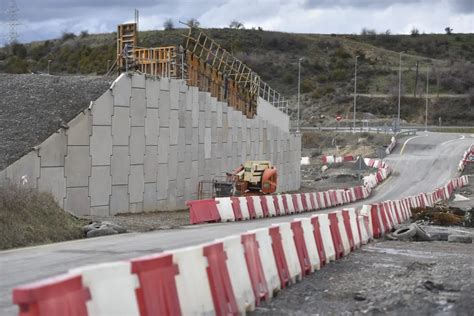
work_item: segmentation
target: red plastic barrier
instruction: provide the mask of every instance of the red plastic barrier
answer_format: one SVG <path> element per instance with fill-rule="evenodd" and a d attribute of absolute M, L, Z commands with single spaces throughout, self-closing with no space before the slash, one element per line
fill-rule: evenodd
<path fill-rule="evenodd" d="M 311 263 L 306 245 L 304 238 L 304 234 L 302 226 L 301 221 L 292 221 L 291 224 L 291 228 L 293 232 L 293 237 L 295 244 L 300 265 L 303 276 L 311 273 Z"/>
<path fill-rule="evenodd" d="M 338 225 L 338 221 L 336 213 L 329 213 L 328 216 L 330 223 L 330 229 L 336 254 L 336 259 L 338 259 L 342 257 L 344 253 L 344 251 L 342 241 L 342 237 L 341 237 Z"/>
<path fill-rule="evenodd" d="M 215 311 L 217 316 L 230 315 L 236 315 L 239 313 L 229 274 L 226 263 L 227 255 L 224 250 L 223 243 L 218 243 L 203 247 L 203 255 L 207 257 L 208 267 L 206 268 L 214 305 Z"/>
<path fill-rule="evenodd" d="M 317 205 L 315 200 L 314 198 L 314 194 L 310 193 L 309 194 L 311 206 L 311 209 L 314 210 L 318 209 L 317 208 Z"/>
<path fill-rule="evenodd" d="M 321 193 L 319 192 L 316 193 L 316 197 L 318 208 L 318 209 L 322 208 L 322 200 L 324 200 L 324 195 L 321 199 Z"/>
<path fill-rule="evenodd" d="M 320 262 L 321 267 L 323 267 L 326 263 L 326 257 L 322 239 L 320 228 L 319 217 L 315 216 L 311 218 L 311 222 L 313 226 L 314 230 L 313 231 L 314 236 L 318 251 Z"/>
<path fill-rule="evenodd" d="M 390 222 L 392 227 L 396 224 L 392 215 L 392 212 L 390 210 L 390 203 L 388 202 L 383 202 L 383 206 L 388 219 Z"/>
<path fill-rule="evenodd" d="M 305 193 L 301 193 L 300 196 L 302 203 L 303 209 L 304 211 L 308 211 L 311 209 L 308 206 L 306 199 L 306 195 Z"/>
<path fill-rule="evenodd" d="M 295 213 L 299 213 L 303 210 L 300 210 L 299 205 L 297 199 L 297 194 L 291 194 L 292 200 L 293 205 L 295 210 Z"/>
<path fill-rule="evenodd" d="M 342 213 L 344 224 L 349 241 L 351 251 L 353 251 L 355 250 L 355 246 L 352 229 L 351 228 L 349 211 L 345 210 L 342 210 Z"/>
<path fill-rule="evenodd" d="M 273 195 L 273 203 L 277 217 L 278 216 L 282 214 L 282 210 L 281 212 L 280 209 L 278 201 L 277 195 Z"/>
<path fill-rule="evenodd" d="M 288 204 L 287 197 L 286 195 L 282 195 L 282 200 L 284 208 L 284 214 L 289 214 Z"/>
<path fill-rule="evenodd" d="M 253 290 L 256 301 L 256 305 L 259 305 L 261 300 L 268 300 L 269 292 L 265 278 L 261 260 L 258 249 L 259 247 L 255 234 L 242 234 L 241 238 L 244 249 L 245 256 L 247 267 L 252 285 Z"/>
<path fill-rule="evenodd" d="M 175 276 L 179 273 L 178 266 L 174 264 L 172 254 L 160 254 L 131 260 L 131 272 L 137 275 L 140 283 L 140 287 L 136 291 L 137 300 L 141 316 L 162 315 L 180 315 L 181 313 L 178 294 L 175 280 Z"/>
<path fill-rule="evenodd" d="M 390 231 L 390 228 L 388 222 L 387 216 L 383 203 L 379 203 L 378 206 L 380 210 L 380 215 L 384 229 L 385 234 L 386 233 Z"/>
<path fill-rule="evenodd" d="M 217 207 L 216 201 L 213 199 L 208 199 L 204 200 L 199 200 L 187 201 L 186 204 L 190 209 L 190 224 L 194 224 L 206 222 L 216 222 L 220 221 L 220 216 Z"/>
<path fill-rule="evenodd" d="M 270 217 L 269 209 L 268 207 L 267 200 L 265 196 L 260 196 L 260 202 L 262 209 L 264 218 L 265 217 Z"/>
<path fill-rule="evenodd" d="M 344 156 L 343 159 L 345 162 L 352 161 L 354 160 L 354 157 L 351 155 L 347 156 Z"/>
<path fill-rule="evenodd" d="M 325 191 L 324 193 L 323 191 L 323 196 L 325 204 L 326 209 L 327 208 L 333 206 L 333 203 L 332 205 L 329 197 L 329 192 Z"/>
<path fill-rule="evenodd" d="M 381 233 L 380 220 L 379 216 L 378 207 L 376 204 L 372 204 L 371 206 L 371 210 L 372 226 L 373 236 L 374 238 L 378 238 L 381 237 Z"/>
<path fill-rule="evenodd" d="M 397 220 L 397 224 L 403 223 L 401 222 L 403 221 L 400 217 L 399 212 L 402 211 L 398 208 L 398 204 L 393 201 L 389 203 L 393 204 L 392 205 L 392 207 L 395 211 L 396 218 Z"/>
<path fill-rule="evenodd" d="M 88 315 L 86 304 L 91 298 L 89 290 L 83 286 L 81 275 L 62 275 L 60 276 L 51 278 L 24 286 L 18 287 L 13 290 L 13 303 L 19 305 L 19 316 L 45 316 L 54 315 L 59 316 L 63 315 L 84 316 Z"/>
<path fill-rule="evenodd" d="M 250 218 L 253 219 L 257 218 L 256 217 L 255 207 L 254 206 L 252 197 L 246 197 L 247 204 Z"/>
<path fill-rule="evenodd" d="M 284 288 L 288 285 L 291 279 L 283 247 L 279 226 L 273 227 L 269 228 L 269 234 L 271 238 L 272 242 L 272 248 L 279 277 L 281 283 L 281 287 Z"/>
<path fill-rule="evenodd" d="M 236 221 L 241 220 L 243 219 L 243 215 L 241 211 L 240 205 L 240 201 L 238 197 L 231 197 L 233 213 L 234 213 L 235 219 Z"/>

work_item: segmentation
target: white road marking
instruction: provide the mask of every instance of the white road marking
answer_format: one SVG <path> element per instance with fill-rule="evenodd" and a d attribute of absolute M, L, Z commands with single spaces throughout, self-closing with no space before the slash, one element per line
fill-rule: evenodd
<path fill-rule="evenodd" d="M 459 138 L 446 141 L 440 144 L 441 146 L 449 143 L 455 141 L 465 139 L 465 135 L 461 135 L 461 137 Z"/>
<path fill-rule="evenodd" d="M 420 137 L 427 137 L 427 135 L 423 136 L 415 136 L 410 138 L 405 141 L 400 152 L 400 156 L 402 155 L 404 150 L 407 143 L 413 139 Z"/>

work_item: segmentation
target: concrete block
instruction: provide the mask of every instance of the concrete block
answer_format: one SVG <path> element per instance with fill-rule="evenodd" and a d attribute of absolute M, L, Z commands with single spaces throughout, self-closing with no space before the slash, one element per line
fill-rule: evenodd
<path fill-rule="evenodd" d="M 112 183 L 111 184 L 110 166 L 93 166 L 91 170 L 91 176 L 89 179 L 89 193 L 91 206 L 98 206 L 109 205 L 109 198 L 111 193 L 111 189 Z"/>
<path fill-rule="evenodd" d="M 132 93 L 130 109 L 131 126 L 144 126 L 145 122 L 146 109 L 145 90 L 143 89 L 132 88 Z"/>
<path fill-rule="evenodd" d="M 90 208 L 90 212 L 92 216 L 104 217 L 110 215 L 109 206 L 110 205 L 107 205 L 103 206 L 98 206 L 92 207 Z"/>
<path fill-rule="evenodd" d="M 90 138 L 90 154 L 92 158 L 92 165 L 96 166 L 103 165 L 110 165 L 110 157 L 112 154 L 112 131 L 111 126 L 92 126 L 92 134 Z"/>
<path fill-rule="evenodd" d="M 186 145 L 185 148 L 185 152 L 184 156 L 185 156 L 184 160 L 185 164 L 185 173 L 187 178 L 189 178 L 191 171 L 191 162 L 193 161 L 192 150 L 192 145 Z M 197 160 L 197 157 L 196 158 Z"/>
<path fill-rule="evenodd" d="M 88 146 L 89 144 L 90 136 L 92 132 L 92 119 L 90 113 L 87 109 L 85 112 L 80 113 L 68 123 L 69 128 L 66 130 L 68 145 Z"/>
<path fill-rule="evenodd" d="M 146 86 L 145 81 L 146 79 L 144 74 L 140 74 L 136 73 L 132 75 L 132 88 L 138 88 L 145 89 Z"/>
<path fill-rule="evenodd" d="M 187 145 L 191 145 L 192 143 L 193 135 L 192 118 L 192 114 L 190 111 L 186 111 L 185 116 L 185 132 L 184 130 L 185 138 L 185 144 Z"/>
<path fill-rule="evenodd" d="M 178 101 L 179 105 L 179 109 L 183 111 L 186 111 L 187 104 L 187 100 L 188 96 L 186 92 L 180 91 L 179 95 L 179 99 Z"/>
<path fill-rule="evenodd" d="M 185 189 L 184 198 L 185 200 L 189 200 L 196 199 L 197 197 L 197 195 L 195 195 L 195 187 L 194 187 L 191 179 L 185 179 Z"/>
<path fill-rule="evenodd" d="M 169 149 L 169 158 L 168 162 L 169 174 L 169 179 L 172 180 L 176 180 L 177 175 L 178 155 L 178 146 L 170 146 Z"/>
<path fill-rule="evenodd" d="M 205 136 L 205 112 L 200 112 L 199 115 L 198 133 L 199 137 L 198 142 L 200 144 L 204 144 Z"/>
<path fill-rule="evenodd" d="M 160 128 L 159 131 L 158 152 L 158 162 L 161 163 L 167 163 L 168 161 L 169 153 L 170 139 L 169 132 L 169 128 Z"/>
<path fill-rule="evenodd" d="M 168 195 L 168 184 L 169 180 L 168 173 L 168 165 L 166 164 L 159 164 L 158 167 L 157 189 L 157 199 L 160 200 L 166 199 Z"/>
<path fill-rule="evenodd" d="M 38 191 L 43 192 L 47 192 L 51 193 L 56 201 L 60 207 L 64 207 L 64 199 L 66 196 L 66 179 L 64 176 L 64 167 L 49 167 L 45 168 L 41 168 L 41 175 L 38 179 Z"/>
<path fill-rule="evenodd" d="M 178 197 L 184 196 L 185 192 L 185 180 L 186 176 L 185 169 L 185 162 L 179 162 L 178 165 L 177 173 L 176 190 L 177 190 L 176 193 Z"/>
<path fill-rule="evenodd" d="M 168 192 L 168 208 L 169 210 L 173 210 L 176 209 L 176 204 L 177 206 L 176 200 L 177 196 L 176 191 L 176 181 L 169 181 Z"/>
<path fill-rule="evenodd" d="M 128 185 L 112 185 L 111 195 L 110 200 L 110 215 L 115 215 L 121 213 L 128 213 L 129 211 L 129 200 Z"/>
<path fill-rule="evenodd" d="M 156 182 L 154 183 L 147 183 L 145 184 L 144 195 L 143 207 L 143 211 L 148 212 L 156 211 L 158 206 L 157 199 L 157 184 Z"/>
<path fill-rule="evenodd" d="M 178 111 L 178 116 L 179 128 L 183 128 L 186 127 L 186 114 L 187 112 L 185 108 L 183 107 L 184 108 L 179 107 L 181 108 Z"/>
<path fill-rule="evenodd" d="M 222 115 L 223 117 L 222 109 L 224 105 L 223 106 L 223 102 L 217 102 L 216 105 L 216 113 L 217 127 L 222 127 Z"/>
<path fill-rule="evenodd" d="M 58 132 L 53 134 L 37 147 L 39 147 L 38 155 L 40 156 L 41 163 L 41 167 L 64 167 L 64 160 L 67 153 L 67 136 L 65 130 L 62 129 Z"/>
<path fill-rule="evenodd" d="M 208 104 L 207 100 L 208 96 L 210 96 L 211 95 L 206 92 L 199 92 L 198 102 L 199 106 L 199 111 L 205 111 L 206 107 L 206 104 Z"/>
<path fill-rule="evenodd" d="M 131 203 L 130 206 L 130 212 L 133 213 L 142 213 L 143 211 L 143 202 L 140 202 L 136 203 Z"/>
<path fill-rule="evenodd" d="M 129 148 L 126 146 L 113 146 L 113 151 L 111 159 L 111 165 L 112 185 L 121 185 L 128 184 L 128 180 L 130 172 L 130 161 Z"/>
<path fill-rule="evenodd" d="M 205 109 L 204 113 L 205 123 L 205 127 L 211 127 L 211 122 L 212 118 L 214 115 L 212 114 L 211 107 L 209 103 L 207 103 Z"/>
<path fill-rule="evenodd" d="M 130 112 L 129 108 L 119 107 L 114 107 L 114 113 L 112 119 L 112 129 L 113 145 L 129 145 L 130 129 Z"/>
<path fill-rule="evenodd" d="M 177 144 L 178 150 L 178 161 L 180 162 L 185 160 L 185 151 L 186 147 L 185 136 L 185 128 L 179 128 L 178 141 L 178 146 Z"/>
<path fill-rule="evenodd" d="M 193 160 L 197 160 L 198 158 L 198 149 L 200 145 L 199 144 L 199 133 L 197 128 L 193 128 L 192 143 L 192 152 Z"/>
<path fill-rule="evenodd" d="M 211 132 L 211 128 L 205 128 L 204 148 L 204 158 L 206 159 L 211 158 L 211 145 L 212 141 Z"/>
<path fill-rule="evenodd" d="M 143 202 L 144 188 L 145 181 L 144 180 L 144 165 L 131 165 L 129 180 L 129 187 L 130 203 Z"/>
<path fill-rule="evenodd" d="M 198 176 L 204 176 L 205 174 L 205 165 L 204 150 L 203 146 L 199 146 L 198 149 Z"/>
<path fill-rule="evenodd" d="M 145 125 L 145 135 L 146 145 L 158 145 L 159 122 L 158 115 L 158 109 L 152 109 L 148 108 L 146 112 Z"/>
<path fill-rule="evenodd" d="M 29 188 L 37 188 L 37 180 L 40 175 L 40 159 L 37 152 L 33 150 L 27 154 L 16 161 L 5 169 L 7 177 L 10 183 L 14 185 L 22 185 Z M 26 177 L 27 183 L 23 183 L 22 177 Z"/>
<path fill-rule="evenodd" d="M 110 125 L 112 124 L 111 120 L 113 112 L 114 100 L 113 96 L 110 90 L 108 90 L 103 94 L 95 101 L 93 101 L 91 110 L 92 118 L 93 118 L 92 123 L 94 125 Z"/>
<path fill-rule="evenodd" d="M 146 146 L 146 151 L 144 161 L 144 175 L 145 183 L 156 183 L 157 179 L 158 167 L 158 146 Z"/>
<path fill-rule="evenodd" d="M 197 128 L 199 125 L 199 115 L 200 117 L 199 103 L 195 100 L 193 98 L 192 110 L 191 108 L 192 118 L 192 126 L 193 128 Z"/>
<path fill-rule="evenodd" d="M 88 187 L 79 187 L 75 188 L 66 188 L 66 198 L 64 202 L 65 210 L 70 212 L 77 216 L 90 215 L 90 204 L 89 191 Z"/>
<path fill-rule="evenodd" d="M 126 106 L 126 107 L 130 106 L 130 102 L 132 85 L 132 81 L 130 77 L 126 74 L 122 74 L 116 79 L 112 85 L 112 93 L 114 100 L 114 106 Z"/>
<path fill-rule="evenodd" d="M 176 145 L 178 144 L 178 140 L 179 120 L 179 114 L 178 110 L 171 110 L 170 115 L 170 121 L 169 125 L 170 131 L 170 145 Z"/>
<path fill-rule="evenodd" d="M 169 91 L 170 89 L 170 79 L 168 78 L 161 78 L 160 81 L 160 90 Z"/>
<path fill-rule="evenodd" d="M 178 110 L 179 108 L 179 99 L 180 81 L 175 79 L 171 79 L 170 84 L 170 109 L 173 110 Z"/>
<path fill-rule="evenodd" d="M 161 127 L 168 127 L 169 125 L 170 113 L 170 91 L 161 90 L 159 96 L 159 123 Z"/>
<path fill-rule="evenodd" d="M 130 144 L 130 150 L 131 164 L 143 164 L 144 160 L 145 150 L 145 131 L 144 127 L 132 127 L 131 129 Z"/>
<path fill-rule="evenodd" d="M 146 104 L 147 108 L 158 108 L 159 103 L 160 81 L 154 78 L 146 78 L 145 84 L 146 96 Z"/>
<path fill-rule="evenodd" d="M 67 187 L 82 187 L 87 186 L 89 181 L 89 177 L 91 174 L 91 164 L 92 162 L 89 151 L 89 147 L 85 146 L 68 146 L 68 151 L 67 155 L 65 159 L 65 176 L 67 180 Z"/>
<path fill-rule="evenodd" d="M 191 112 L 195 104 L 198 108 L 198 92 L 197 87 L 188 86 L 186 102 L 186 110 Z"/>

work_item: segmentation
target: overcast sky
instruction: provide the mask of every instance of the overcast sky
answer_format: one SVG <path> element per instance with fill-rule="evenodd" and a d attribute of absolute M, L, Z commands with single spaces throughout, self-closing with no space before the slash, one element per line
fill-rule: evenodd
<path fill-rule="evenodd" d="M 133 8 L 140 10 L 140 30 L 162 29 L 164 20 L 170 17 L 177 25 L 179 20 L 185 21 L 191 18 L 197 18 L 203 27 L 225 27 L 234 19 L 243 23 L 246 28 L 261 26 L 266 30 L 309 33 L 359 33 L 363 27 L 382 32 L 388 29 L 393 33 L 408 33 L 415 27 L 426 33 L 443 33 L 446 26 L 450 26 L 455 32 L 474 33 L 474 0 L 288 0 L 137 0 L 133 1 L 113 0 L 17 0 L 19 25 L 18 30 L 20 41 L 24 42 L 58 37 L 64 31 L 78 33 L 84 29 L 92 33 L 115 31 L 117 24 L 133 20 Z M 6 40 L 8 32 L 6 10 L 11 0 L 0 0 L 1 21 L 0 43 Z"/>

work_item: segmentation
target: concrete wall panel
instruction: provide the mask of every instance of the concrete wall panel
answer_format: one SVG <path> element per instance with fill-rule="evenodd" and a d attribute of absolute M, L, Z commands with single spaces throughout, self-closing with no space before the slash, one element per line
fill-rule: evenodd
<path fill-rule="evenodd" d="M 89 181 L 89 177 L 91 174 L 91 159 L 88 146 L 68 146 L 68 150 L 67 155 L 65 159 L 65 176 L 67 180 L 67 187 L 82 187 L 87 186 Z"/>
<path fill-rule="evenodd" d="M 92 102 L 92 106 L 91 111 L 93 119 L 93 125 L 110 125 L 112 124 L 111 120 L 113 112 L 114 99 L 112 94 L 110 90 L 108 90 L 97 99 L 96 101 Z"/>
<path fill-rule="evenodd" d="M 145 181 L 144 178 L 144 169 L 143 165 L 132 165 L 130 174 L 129 179 L 129 185 L 130 203 L 143 202 L 144 188 Z"/>
<path fill-rule="evenodd" d="M 112 119 L 112 125 L 113 145 L 118 145 L 127 146 L 129 145 L 130 129 L 130 109 L 123 107 L 114 107 L 114 113 Z"/>
<path fill-rule="evenodd" d="M 38 147 L 39 149 L 38 154 L 40 157 L 41 163 L 41 167 L 64 167 L 64 161 L 67 151 L 67 136 L 65 130 L 62 129 L 58 132 L 53 134 L 47 139 Z"/>
<path fill-rule="evenodd" d="M 89 193 L 91 206 L 100 206 L 109 205 L 109 199 L 111 192 L 111 183 L 110 166 L 93 166 L 91 170 L 91 176 L 89 180 Z"/>
<path fill-rule="evenodd" d="M 33 150 L 21 158 L 5 169 L 7 177 L 12 184 L 17 185 L 21 184 L 27 187 L 32 188 L 37 188 L 37 180 L 40 175 L 40 159 L 38 155 L 37 151 Z M 26 179 L 26 183 L 21 179 Z"/>
<path fill-rule="evenodd" d="M 129 146 L 113 146 L 113 153 L 111 159 L 111 167 L 112 185 L 127 185 L 130 172 L 130 163 Z"/>
<path fill-rule="evenodd" d="M 144 161 L 144 177 L 145 183 L 156 183 L 157 181 L 158 165 L 158 146 L 146 146 L 146 151 Z"/>
<path fill-rule="evenodd" d="M 87 111 L 82 112 L 69 122 L 68 125 L 69 127 L 66 132 L 68 140 L 68 145 L 89 146 L 90 136 L 92 132 L 92 119 L 89 110 L 85 110 Z"/>
<path fill-rule="evenodd" d="M 86 215 L 90 215 L 90 204 L 89 189 L 87 186 L 85 187 L 67 188 L 66 191 L 65 210 L 79 216 Z"/>
<path fill-rule="evenodd" d="M 144 162 L 145 148 L 145 131 L 144 127 L 132 127 L 131 129 L 130 144 L 130 150 L 131 164 L 143 164 Z"/>
<path fill-rule="evenodd" d="M 128 185 L 113 185 L 112 187 L 110 200 L 111 198 L 110 207 L 110 215 L 114 215 L 120 213 L 128 213 L 129 211 L 129 200 Z"/>
<path fill-rule="evenodd" d="M 131 99 L 130 112 L 131 126 L 144 126 L 145 124 L 146 107 L 145 90 L 143 89 L 132 88 L 132 95 Z"/>
<path fill-rule="evenodd" d="M 111 86 L 112 90 L 112 94 L 114 98 L 114 106 L 130 106 L 131 90 L 132 84 L 131 77 L 124 73 L 117 78 Z"/>
<path fill-rule="evenodd" d="M 145 135 L 146 145 L 158 145 L 159 125 L 158 113 L 158 109 L 147 109 L 146 113 L 145 124 Z"/>
<path fill-rule="evenodd" d="M 56 201 L 60 207 L 64 207 L 64 199 L 66 196 L 66 180 L 64 176 L 64 167 L 49 167 L 45 168 L 41 168 L 41 175 L 38 181 L 38 190 L 51 193 Z"/>
<path fill-rule="evenodd" d="M 90 150 L 92 159 L 92 163 L 94 166 L 103 165 L 110 165 L 110 157 L 112 154 L 112 131 L 111 126 L 92 126 L 92 134 L 90 140 Z"/>

